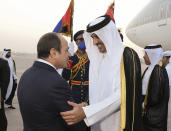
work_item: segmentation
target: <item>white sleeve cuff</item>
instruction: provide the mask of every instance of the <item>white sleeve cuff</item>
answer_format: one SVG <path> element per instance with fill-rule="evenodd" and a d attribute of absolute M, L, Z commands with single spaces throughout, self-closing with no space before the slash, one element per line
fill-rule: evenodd
<path fill-rule="evenodd" d="M 84 120 L 85 124 L 89 127 L 90 126 L 88 122 L 87 118 L 84 118 Z"/>
<path fill-rule="evenodd" d="M 90 126 L 96 123 L 104 118 L 109 115 L 119 110 L 121 102 L 120 95 L 116 97 L 116 94 L 114 94 L 112 95 L 100 102 L 93 104 L 88 105 L 90 106 L 83 107 L 84 112 L 86 116 L 86 118 L 84 120 L 87 126 Z"/>

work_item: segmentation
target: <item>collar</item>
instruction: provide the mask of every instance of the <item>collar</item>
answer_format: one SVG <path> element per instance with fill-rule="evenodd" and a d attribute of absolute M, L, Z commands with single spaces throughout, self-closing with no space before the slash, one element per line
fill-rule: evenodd
<path fill-rule="evenodd" d="M 41 59 L 37 59 L 37 61 L 47 64 L 54 68 L 56 70 L 57 70 L 51 63 L 45 60 Z"/>

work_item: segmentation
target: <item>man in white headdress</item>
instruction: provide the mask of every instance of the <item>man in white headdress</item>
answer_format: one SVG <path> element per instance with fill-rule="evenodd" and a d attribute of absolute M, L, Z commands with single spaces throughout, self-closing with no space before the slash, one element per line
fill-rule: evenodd
<path fill-rule="evenodd" d="M 64 120 L 70 125 L 74 124 L 83 119 L 87 126 L 91 126 L 91 131 L 119 131 L 128 130 L 141 131 L 142 127 L 141 118 L 141 105 L 140 100 L 142 88 L 141 87 L 141 68 L 139 58 L 135 51 L 128 47 L 123 50 L 123 47 L 120 36 L 115 25 L 108 15 L 102 16 L 96 19 L 87 26 L 87 32 L 84 33 L 84 39 L 85 39 L 88 56 L 90 60 L 89 77 L 89 100 L 90 105 L 83 107 L 72 102 L 67 102 L 74 107 L 73 110 L 66 112 L 62 112 L 61 114 Z"/>
<path fill-rule="evenodd" d="M 165 63 L 167 72 L 168 73 L 169 81 L 169 86 L 170 88 L 169 87 L 170 91 L 170 95 L 171 93 L 171 62 L 169 61 L 171 61 L 170 57 L 171 55 L 171 51 L 165 51 L 163 54 L 163 62 Z M 169 97 L 168 110 L 168 122 L 167 123 L 171 123 L 171 100 Z M 169 124 L 168 124 L 167 128 L 170 129 L 171 127 L 171 125 Z"/>
<path fill-rule="evenodd" d="M 164 65 L 163 66 L 162 60 L 163 54 L 163 50 L 161 45 L 151 44 L 153 45 L 146 46 L 144 50 L 145 52 L 144 58 L 146 65 L 149 65 L 145 71 L 144 73 L 142 83 L 143 81 L 142 88 L 143 88 L 142 92 L 145 97 L 143 105 L 144 106 L 143 113 L 143 123 L 145 131 L 167 131 L 167 124 L 168 110 L 169 90 L 169 82 L 167 72 Z"/>
<path fill-rule="evenodd" d="M 169 63 L 170 58 L 171 54 L 171 51 L 166 51 L 164 52 L 163 53 L 163 60 L 162 58 L 163 66 L 165 66 L 166 67 Z"/>
<path fill-rule="evenodd" d="M 12 103 L 15 93 L 17 86 L 17 81 L 16 70 L 15 61 L 12 59 L 11 54 L 11 49 L 4 49 L 3 53 L 2 54 L 2 58 L 8 61 L 8 62 L 10 69 L 10 80 L 8 86 L 6 95 L 5 100 L 5 105 L 3 105 L 7 108 L 15 109 L 15 107 L 13 107 Z"/>
<path fill-rule="evenodd" d="M 88 87 L 89 81 L 88 83 L 89 69 L 89 60 L 86 52 L 86 48 L 83 36 L 84 30 L 80 30 L 74 34 L 74 40 L 78 48 L 74 55 L 70 57 L 66 68 L 63 69 L 62 76 L 66 81 L 69 81 L 70 86 L 72 90 L 72 94 L 75 102 L 79 104 L 80 103 L 89 101 L 88 100 L 88 93 L 89 85 Z"/>

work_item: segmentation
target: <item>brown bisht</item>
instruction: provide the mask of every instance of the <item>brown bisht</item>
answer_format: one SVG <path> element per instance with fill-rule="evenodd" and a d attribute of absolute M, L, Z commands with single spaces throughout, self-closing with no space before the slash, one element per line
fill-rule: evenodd
<path fill-rule="evenodd" d="M 141 64 L 138 56 L 136 52 L 132 49 L 128 47 L 127 47 L 124 49 L 123 56 L 121 63 L 121 117 L 120 128 L 121 126 L 121 131 L 143 131 L 142 120 L 142 111 L 141 100 L 142 90 L 141 71 Z"/>

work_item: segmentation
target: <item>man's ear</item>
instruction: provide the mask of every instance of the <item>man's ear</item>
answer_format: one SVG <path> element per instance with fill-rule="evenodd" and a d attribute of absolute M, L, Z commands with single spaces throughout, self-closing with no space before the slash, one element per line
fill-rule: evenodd
<path fill-rule="evenodd" d="M 53 58 L 57 57 L 59 54 L 58 50 L 57 52 L 55 48 L 51 48 L 50 51 L 50 56 Z"/>

